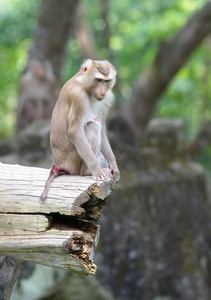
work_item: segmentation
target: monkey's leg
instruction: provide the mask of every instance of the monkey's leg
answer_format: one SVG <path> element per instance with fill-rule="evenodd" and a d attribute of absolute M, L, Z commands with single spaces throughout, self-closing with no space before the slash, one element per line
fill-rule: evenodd
<path fill-rule="evenodd" d="M 90 145 L 92 150 L 96 156 L 97 157 L 99 152 L 101 140 L 100 129 L 98 125 L 94 122 L 93 123 L 92 121 L 87 123 L 87 126 L 85 130 L 85 134 L 88 141 Z M 81 166 L 80 175 L 84 175 L 87 176 L 92 175 L 91 169 L 90 171 L 88 168 L 84 161 Z"/>
<path fill-rule="evenodd" d="M 44 203 L 46 197 L 50 187 L 50 183 L 54 180 L 53 179 L 59 175 L 60 174 L 53 169 L 55 168 L 52 168 L 50 172 L 49 176 L 45 184 L 45 186 L 44 190 L 41 195 L 40 198 L 40 202 L 43 203 Z"/>

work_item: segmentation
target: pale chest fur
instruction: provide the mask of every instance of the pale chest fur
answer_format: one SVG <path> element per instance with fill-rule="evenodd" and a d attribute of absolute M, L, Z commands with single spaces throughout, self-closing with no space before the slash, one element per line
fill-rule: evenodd
<path fill-rule="evenodd" d="M 94 121 L 97 125 L 102 126 L 103 121 L 104 122 L 107 115 L 110 107 L 111 97 L 106 96 L 103 100 L 99 101 L 94 98 L 90 99 L 89 100 L 89 108 L 87 112 L 86 121 L 87 122 Z"/>
<path fill-rule="evenodd" d="M 100 130 L 102 127 L 102 119 L 103 117 L 102 112 L 103 106 L 101 102 L 94 99 L 93 100 L 90 104 L 89 109 L 88 113 L 87 111 L 86 123 L 90 122 L 94 122 L 99 128 Z"/>

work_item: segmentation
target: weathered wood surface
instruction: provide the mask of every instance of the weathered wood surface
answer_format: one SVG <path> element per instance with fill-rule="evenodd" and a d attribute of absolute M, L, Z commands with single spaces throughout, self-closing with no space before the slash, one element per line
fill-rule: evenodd
<path fill-rule="evenodd" d="M 49 170 L 38 168 L 32 168 L 16 165 L 0 164 L 0 213 L 56 213 L 90 219 L 98 220 L 99 216 L 97 212 L 97 209 L 105 205 L 104 201 L 110 194 L 113 189 L 114 184 L 112 180 L 101 182 L 95 182 L 91 176 L 77 176 L 63 175 L 59 176 L 52 182 L 50 190 L 46 199 L 44 205 L 40 203 L 39 198 L 44 188 L 45 182 L 49 174 Z"/>
<path fill-rule="evenodd" d="M 12 229 L 17 228 L 15 229 L 20 229 L 30 231 L 40 232 L 45 231 L 50 227 L 53 219 L 51 216 L 39 215 L 33 215 L 13 214 L 1 214 L 0 212 L 0 232 L 2 228 Z"/>
<path fill-rule="evenodd" d="M 1 228 L 0 231 L 0 253 L 8 256 L 49 266 L 57 267 L 70 270 L 83 275 L 94 274 L 96 270 L 96 266 L 94 265 L 92 260 L 94 252 L 95 239 L 97 243 L 97 232 L 91 234 L 83 231 L 75 230 L 61 230 L 51 229 L 45 232 L 30 232 L 19 230 L 8 230 Z"/>
<path fill-rule="evenodd" d="M 111 193 L 114 187 L 114 183 L 112 180 L 101 182 L 94 181 L 92 177 L 63 175 L 59 176 L 52 182 L 50 190 L 44 204 L 40 203 L 39 198 L 44 188 L 45 182 L 49 174 L 49 170 L 38 168 L 32 168 L 16 165 L 0 164 L 0 255 L 5 255 L 54 267 L 64 268 L 81 274 L 86 275 L 95 273 L 96 267 L 92 261 L 95 247 L 97 243 L 99 235 L 99 226 L 91 222 L 99 220 L 100 215 L 99 210 L 105 205 L 107 198 Z"/>

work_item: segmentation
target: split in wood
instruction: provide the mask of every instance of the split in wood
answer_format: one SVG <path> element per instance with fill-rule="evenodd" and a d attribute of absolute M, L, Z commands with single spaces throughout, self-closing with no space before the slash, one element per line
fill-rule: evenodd
<path fill-rule="evenodd" d="M 47 198 L 44 204 L 40 204 L 39 197 L 44 187 L 45 181 L 48 176 L 48 170 L 39 168 L 32 168 L 15 165 L 0 164 L 0 233 L 1 237 L 0 244 L 0 255 L 5 255 L 54 267 L 64 268 L 83 275 L 94 274 L 97 269 L 93 262 L 94 250 L 97 244 L 101 227 L 94 223 L 99 220 L 100 216 L 99 210 L 105 205 L 108 197 L 111 193 L 115 184 L 112 180 L 101 182 L 95 182 L 92 177 L 87 177 L 63 175 L 58 177 L 53 181 Z"/>

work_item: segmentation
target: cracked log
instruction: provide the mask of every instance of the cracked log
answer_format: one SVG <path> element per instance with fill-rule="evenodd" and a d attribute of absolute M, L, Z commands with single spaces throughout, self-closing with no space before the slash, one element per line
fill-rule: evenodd
<path fill-rule="evenodd" d="M 106 204 L 107 198 L 111 193 L 115 184 L 112 180 L 101 182 L 96 182 L 92 177 L 63 175 L 59 176 L 52 182 L 50 190 L 44 204 L 40 204 L 39 199 L 49 173 L 46 169 L 26 167 L 17 165 L 0 164 L 0 255 L 4 255 L 53 267 L 67 269 L 82 275 L 94 274 L 97 268 L 93 262 L 94 250 L 97 244 L 99 236 L 99 225 L 96 224 L 100 217 L 99 210 Z"/>

